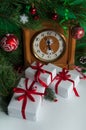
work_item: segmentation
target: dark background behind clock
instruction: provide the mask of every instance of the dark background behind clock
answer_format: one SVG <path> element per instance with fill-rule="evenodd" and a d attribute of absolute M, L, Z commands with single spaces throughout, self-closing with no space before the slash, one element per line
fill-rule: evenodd
<path fill-rule="evenodd" d="M 79 66 L 85 67 L 86 69 L 86 34 L 81 40 L 77 40 L 76 48 L 75 59 L 75 64 Z M 82 63 L 80 59 L 84 60 L 83 61 Z M 85 60 L 82 59 L 83 57 L 84 59 Z"/>

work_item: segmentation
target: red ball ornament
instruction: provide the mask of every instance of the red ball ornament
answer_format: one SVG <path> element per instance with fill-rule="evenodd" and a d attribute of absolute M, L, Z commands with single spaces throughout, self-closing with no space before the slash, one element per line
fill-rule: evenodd
<path fill-rule="evenodd" d="M 13 34 L 6 34 L 1 40 L 0 44 L 4 51 L 9 52 L 16 50 L 18 48 L 19 42 L 18 38 Z"/>
<path fill-rule="evenodd" d="M 57 13 L 53 13 L 52 16 L 52 20 L 57 20 L 58 16 L 58 14 Z"/>
<path fill-rule="evenodd" d="M 39 20 L 39 15 L 34 15 L 33 19 L 34 17 L 34 20 Z"/>
<path fill-rule="evenodd" d="M 85 34 L 85 32 L 83 28 L 79 26 L 74 26 L 71 31 L 71 34 L 74 39 L 78 39 L 77 40 L 82 38 Z"/>
<path fill-rule="evenodd" d="M 35 15 L 37 11 L 35 7 L 31 7 L 30 9 L 30 13 L 33 15 Z"/>

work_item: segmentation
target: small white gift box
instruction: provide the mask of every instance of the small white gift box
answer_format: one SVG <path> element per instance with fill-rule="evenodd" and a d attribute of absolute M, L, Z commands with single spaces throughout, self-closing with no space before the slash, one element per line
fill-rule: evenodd
<path fill-rule="evenodd" d="M 59 68 L 61 67 L 56 67 L 57 71 L 58 72 L 56 77 L 49 86 L 51 88 L 55 91 L 55 93 L 63 97 L 64 98 L 69 98 L 71 96 L 72 92 L 74 92 L 76 96 L 80 96 L 79 95 L 76 89 L 76 88 L 80 80 L 79 77 L 80 76 L 76 74 L 72 74 L 74 73 L 65 69 Z"/>
<path fill-rule="evenodd" d="M 40 86 L 38 83 L 34 83 L 31 79 L 28 80 L 24 78 L 21 78 L 21 79 L 17 87 L 17 88 L 14 89 L 15 91 L 11 100 L 8 106 L 8 115 L 14 117 L 21 118 L 29 120 L 34 121 L 38 120 L 38 116 L 41 105 L 42 99 L 42 95 L 44 94 L 45 90 L 45 88 Z M 26 82 L 27 84 L 27 90 L 26 87 Z"/>
<path fill-rule="evenodd" d="M 56 75 L 56 69 L 52 64 L 48 65 L 50 64 L 46 65 L 42 65 L 41 63 L 38 63 L 34 62 L 31 66 L 33 67 L 28 67 L 25 71 L 25 77 L 27 78 L 31 78 L 33 81 L 33 79 L 38 82 L 43 86 L 46 87 L 50 84 L 52 80 Z"/>

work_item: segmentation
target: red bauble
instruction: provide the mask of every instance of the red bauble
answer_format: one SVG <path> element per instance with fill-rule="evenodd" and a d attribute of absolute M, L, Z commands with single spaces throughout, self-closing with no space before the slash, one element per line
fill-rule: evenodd
<path fill-rule="evenodd" d="M 39 20 L 39 15 L 34 15 L 33 19 L 34 17 L 34 20 Z"/>
<path fill-rule="evenodd" d="M 4 51 L 9 52 L 16 50 L 18 48 L 19 42 L 18 38 L 13 34 L 6 34 L 1 40 L 0 44 Z"/>
<path fill-rule="evenodd" d="M 58 14 L 57 13 L 53 13 L 52 16 L 52 20 L 57 20 L 58 16 Z"/>
<path fill-rule="evenodd" d="M 30 13 L 33 15 L 35 15 L 37 11 L 35 7 L 31 7 L 30 9 Z"/>
<path fill-rule="evenodd" d="M 78 39 L 77 40 L 82 38 L 85 34 L 85 32 L 83 28 L 79 26 L 74 26 L 71 31 L 71 34 L 74 39 Z"/>

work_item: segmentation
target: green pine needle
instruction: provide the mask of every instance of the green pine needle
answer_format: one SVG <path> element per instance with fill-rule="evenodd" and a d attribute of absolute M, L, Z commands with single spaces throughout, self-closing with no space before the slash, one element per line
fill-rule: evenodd
<path fill-rule="evenodd" d="M 44 99 L 45 98 L 46 100 L 53 101 L 57 98 L 56 97 L 55 92 L 50 88 L 46 88 Z"/>

